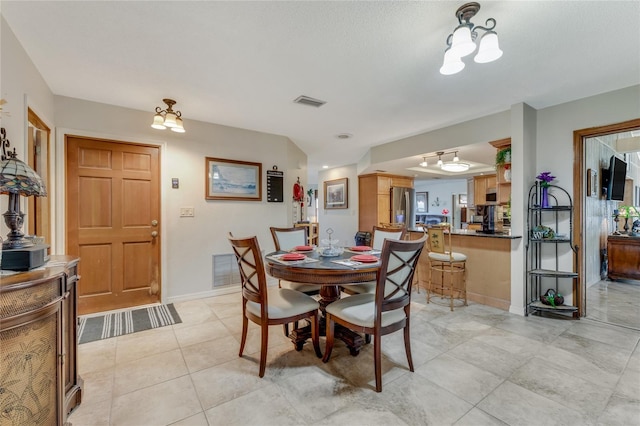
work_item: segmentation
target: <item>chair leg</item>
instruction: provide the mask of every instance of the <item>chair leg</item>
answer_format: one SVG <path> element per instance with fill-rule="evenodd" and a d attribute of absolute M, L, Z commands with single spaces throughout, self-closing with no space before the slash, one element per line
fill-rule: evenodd
<path fill-rule="evenodd" d="M 283 324 L 283 329 L 285 337 L 288 337 L 289 335 L 289 330 L 288 323 L 284 323 L 286 324 Z"/>
<path fill-rule="evenodd" d="M 406 324 L 404 330 L 404 336 L 405 350 L 410 371 L 413 372 L 414 370 L 412 359 L 410 339 L 410 331 L 409 314 L 407 311 L 407 319 Z"/>
<path fill-rule="evenodd" d="M 370 344 L 371 342 L 371 336 L 372 335 L 368 334 L 363 335 L 365 336 L 365 344 Z"/>
<path fill-rule="evenodd" d="M 329 361 L 333 347 L 334 343 L 334 322 L 330 314 L 326 312 L 325 316 L 326 328 L 325 336 L 326 335 L 325 353 L 323 359 L 324 364 Z"/>
<path fill-rule="evenodd" d="M 433 273 L 431 261 L 429 261 L 429 273 L 427 286 L 426 291 L 426 297 L 427 303 L 430 303 L 430 294 L 432 287 L 432 277 Z"/>
<path fill-rule="evenodd" d="M 311 326 L 312 340 L 316 355 L 318 358 L 322 358 L 322 354 L 319 343 L 319 324 L 318 315 L 317 313 L 311 317 Z"/>
<path fill-rule="evenodd" d="M 261 343 L 260 362 L 259 377 L 263 377 L 265 372 L 266 364 L 267 351 L 268 341 L 268 325 L 266 321 L 261 324 Z"/>
<path fill-rule="evenodd" d="M 374 362 L 375 374 L 376 388 L 376 392 L 382 392 L 381 356 L 381 337 L 379 333 L 374 336 Z"/>
<path fill-rule="evenodd" d="M 449 272 L 450 280 L 450 311 L 454 311 L 454 301 L 453 303 L 454 295 L 454 278 L 453 263 L 450 263 L 450 274 Z"/>
<path fill-rule="evenodd" d="M 243 326 L 242 331 L 241 342 L 239 352 L 239 357 L 243 357 L 242 356 L 246 341 L 248 326 L 248 318 L 243 314 Z"/>

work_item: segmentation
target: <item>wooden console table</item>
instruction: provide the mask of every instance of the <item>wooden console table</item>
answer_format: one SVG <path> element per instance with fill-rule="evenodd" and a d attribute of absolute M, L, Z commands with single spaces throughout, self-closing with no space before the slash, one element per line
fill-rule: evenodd
<path fill-rule="evenodd" d="M 613 280 L 618 279 L 631 279 L 640 280 L 640 237 L 632 237 L 621 235 L 609 235 L 607 241 L 608 271 L 608 277 Z"/>
<path fill-rule="evenodd" d="M 0 277 L 0 388 L 3 394 L 2 417 L 11 424 L 50 425 L 65 425 L 68 414 L 81 403 L 81 382 L 77 368 L 77 305 L 78 259 L 70 256 L 52 256 L 42 268 L 12 274 L 6 271 Z"/>

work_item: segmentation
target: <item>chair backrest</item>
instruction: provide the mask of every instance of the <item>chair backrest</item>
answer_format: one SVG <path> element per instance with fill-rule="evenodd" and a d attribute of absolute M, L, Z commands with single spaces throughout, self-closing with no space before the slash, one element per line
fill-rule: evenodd
<path fill-rule="evenodd" d="M 258 241 L 257 237 L 235 238 L 230 232 L 228 239 L 233 249 L 237 262 L 242 282 L 242 293 L 245 304 L 247 300 L 261 304 L 261 316 L 266 319 L 267 299 L 267 284 L 264 263 Z"/>
<path fill-rule="evenodd" d="M 386 239 L 383 244 L 381 255 L 381 266 L 377 278 L 375 299 L 377 319 L 380 319 L 381 312 L 402 308 L 410 303 L 413 278 L 421 252 L 427 239 L 427 235 L 417 240 L 403 241 Z"/>
<path fill-rule="evenodd" d="M 403 226 L 395 228 L 388 228 L 380 226 L 374 226 L 372 236 L 372 248 L 375 250 L 381 250 L 385 239 L 400 240 L 404 238 L 406 230 Z"/>
<path fill-rule="evenodd" d="M 273 239 L 276 251 L 287 251 L 299 246 L 307 245 L 307 237 L 305 228 L 296 227 L 288 228 L 284 228 L 270 227 L 270 229 Z"/>
<path fill-rule="evenodd" d="M 446 254 L 447 252 L 452 257 L 451 242 L 451 234 L 450 229 L 448 225 L 441 226 L 434 226 L 427 229 L 426 232 L 428 236 L 429 251 L 436 253 Z M 450 232 L 445 232 L 446 229 Z"/>

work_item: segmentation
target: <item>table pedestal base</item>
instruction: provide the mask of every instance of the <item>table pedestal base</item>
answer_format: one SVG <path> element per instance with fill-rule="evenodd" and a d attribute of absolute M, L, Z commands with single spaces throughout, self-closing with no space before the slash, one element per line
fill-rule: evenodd
<path fill-rule="evenodd" d="M 357 356 L 360 350 L 365 343 L 365 339 L 359 334 L 338 324 L 335 324 L 334 335 L 335 338 L 344 341 L 349 349 L 352 356 Z M 326 332 L 326 328 L 325 309 L 328 304 L 340 299 L 340 289 L 338 285 L 335 286 L 323 285 L 320 292 L 321 299 L 319 300 L 321 315 L 319 319 L 320 336 L 325 336 Z M 309 323 L 306 326 L 295 329 L 289 334 L 289 337 L 294 344 L 297 351 L 301 350 L 306 340 L 311 338 L 311 327 Z"/>

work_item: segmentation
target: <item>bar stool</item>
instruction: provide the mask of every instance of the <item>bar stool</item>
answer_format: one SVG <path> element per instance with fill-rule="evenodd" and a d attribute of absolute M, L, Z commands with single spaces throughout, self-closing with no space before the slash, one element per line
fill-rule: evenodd
<path fill-rule="evenodd" d="M 429 254 L 430 270 L 427 288 L 427 303 L 430 303 L 434 293 L 442 298 L 449 298 L 450 311 L 454 310 L 454 300 L 462 300 L 467 307 L 466 281 L 466 255 L 452 251 L 450 225 L 432 227 L 428 229 Z M 434 272 L 440 274 L 440 283 L 433 283 L 433 276 Z M 445 229 L 448 230 L 445 234 Z"/>

